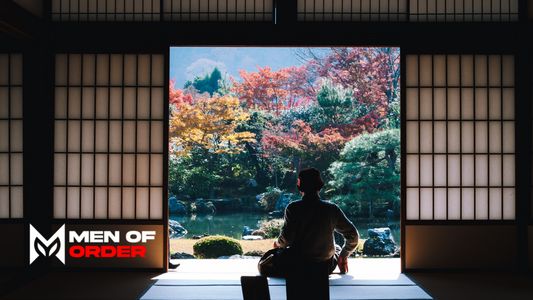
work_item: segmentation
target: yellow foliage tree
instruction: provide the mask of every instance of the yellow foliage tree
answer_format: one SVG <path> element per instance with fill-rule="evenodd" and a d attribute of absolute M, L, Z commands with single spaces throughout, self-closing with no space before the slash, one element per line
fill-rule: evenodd
<path fill-rule="evenodd" d="M 243 111 L 239 104 L 239 100 L 229 95 L 221 96 L 216 95 L 211 98 L 200 98 L 193 104 L 186 104 L 178 110 L 174 110 L 171 120 L 170 131 L 170 138 L 173 145 L 172 153 L 178 156 L 187 155 L 192 148 L 198 147 L 203 149 L 207 156 L 211 153 L 219 154 L 223 152 L 233 154 L 243 151 L 243 147 L 238 144 L 245 142 L 256 142 L 253 138 L 256 134 L 248 132 L 235 132 L 239 122 L 249 120 L 249 114 Z"/>

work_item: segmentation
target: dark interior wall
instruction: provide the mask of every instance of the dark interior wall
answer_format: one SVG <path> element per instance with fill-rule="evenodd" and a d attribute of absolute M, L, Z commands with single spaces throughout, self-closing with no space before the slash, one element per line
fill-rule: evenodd
<path fill-rule="evenodd" d="M 0 240 L 2 241 L 2 245 L 0 248 L 0 268 L 20 268 L 25 267 L 27 263 L 26 250 L 26 244 L 25 237 L 26 237 L 24 225 L 20 224 L 0 224 Z"/>

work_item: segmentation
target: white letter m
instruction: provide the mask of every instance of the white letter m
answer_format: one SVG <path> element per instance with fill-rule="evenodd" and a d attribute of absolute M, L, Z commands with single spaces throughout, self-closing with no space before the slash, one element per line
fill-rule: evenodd
<path fill-rule="evenodd" d="M 54 234 L 51 238 L 47 240 L 30 224 L 30 265 L 41 255 L 47 257 L 55 255 L 64 265 L 65 263 L 65 224 L 60 228 Z"/>

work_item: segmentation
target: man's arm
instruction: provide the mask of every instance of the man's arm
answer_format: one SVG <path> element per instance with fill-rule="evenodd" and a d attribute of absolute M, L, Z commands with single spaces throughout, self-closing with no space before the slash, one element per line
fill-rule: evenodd
<path fill-rule="evenodd" d="M 338 208 L 338 214 L 337 223 L 334 229 L 341 234 L 342 234 L 345 239 L 345 243 L 344 244 L 341 252 L 339 257 L 347 258 L 354 250 L 358 244 L 359 238 L 359 234 L 356 228 L 351 221 L 350 222 L 340 208 Z"/>
<path fill-rule="evenodd" d="M 275 242 L 279 247 L 285 248 L 293 243 L 295 234 L 295 230 L 293 224 L 291 223 L 292 219 L 291 216 L 292 216 L 288 205 L 286 209 L 285 208 L 284 224 L 280 232 L 279 236 Z"/>

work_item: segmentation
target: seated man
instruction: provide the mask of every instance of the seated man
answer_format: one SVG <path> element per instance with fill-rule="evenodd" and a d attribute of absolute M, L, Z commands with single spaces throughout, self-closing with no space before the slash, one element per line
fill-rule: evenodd
<path fill-rule="evenodd" d="M 292 252 L 290 256 L 303 263 L 319 263 L 327 268 L 330 275 L 338 264 L 341 274 L 348 273 L 347 258 L 358 244 L 359 234 L 352 222 L 348 220 L 343 212 L 336 204 L 321 200 L 319 194 L 324 185 L 319 171 L 314 168 L 307 168 L 299 172 L 297 187 L 302 194 L 302 199 L 291 203 L 286 207 L 283 227 L 278 238 L 274 243 L 275 248 L 280 247 L 285 248 L 290 246 Z M 345 236 L 345 242 L 342 249 L 336 249 L 334 242 L 334 230 Z"/>

